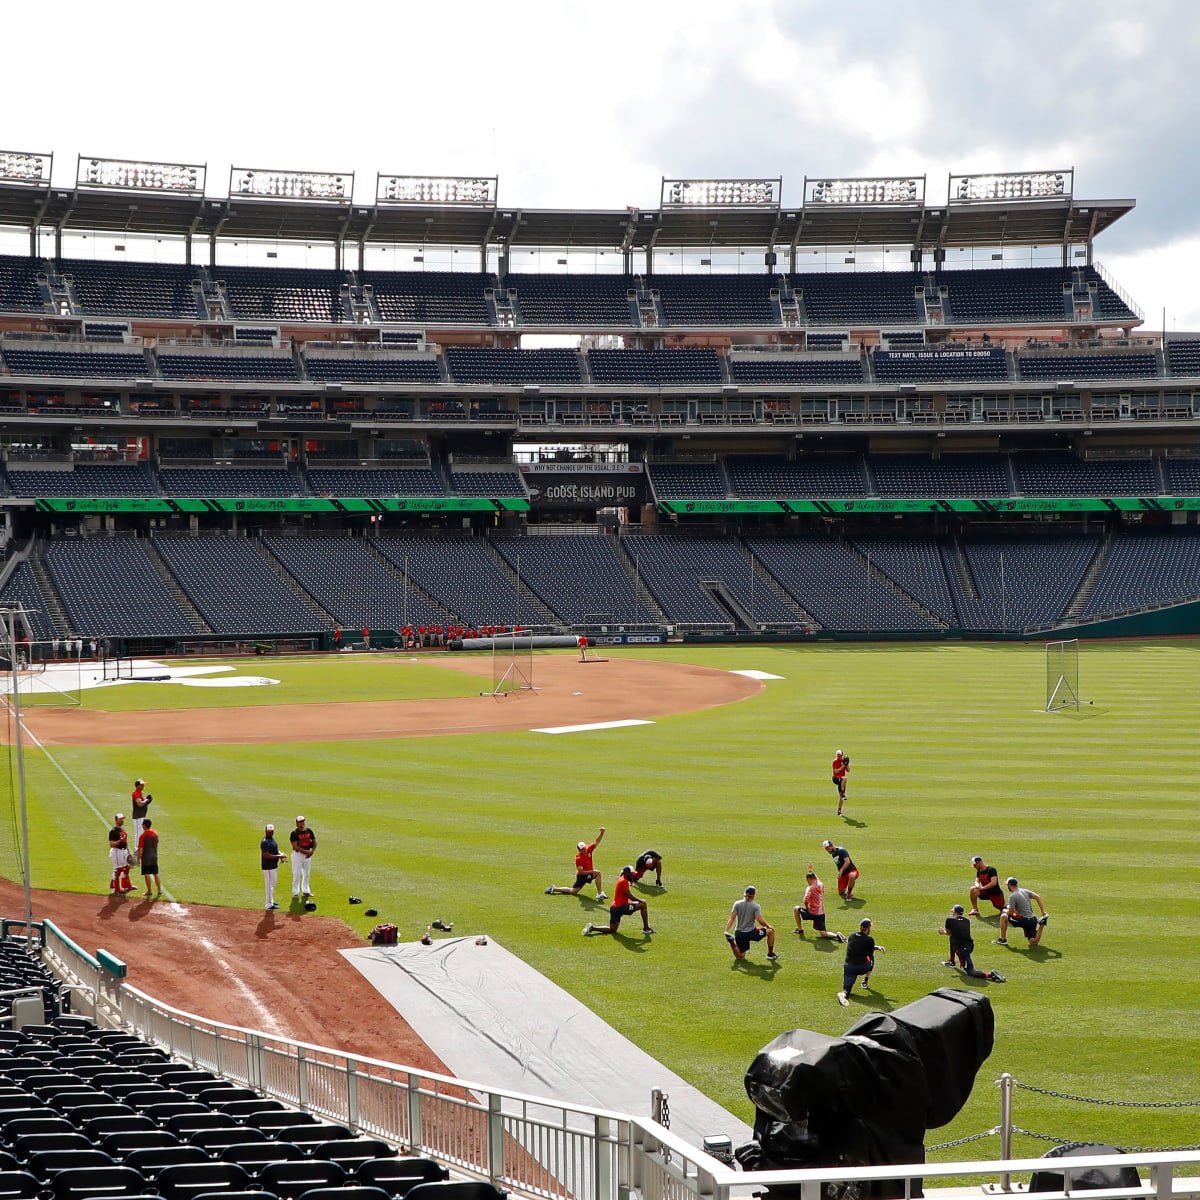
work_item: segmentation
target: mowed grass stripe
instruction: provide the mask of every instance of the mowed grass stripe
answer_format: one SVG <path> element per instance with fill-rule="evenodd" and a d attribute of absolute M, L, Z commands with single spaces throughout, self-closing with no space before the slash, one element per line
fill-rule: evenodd
<path fill-rule="evenodd" d="M 1200 751 L 1195 744 L 1197 646 L 1176 642 L 1083 647 L 1081 690 L 1096 703 L 1079 714 L 1044 714 L 1044 658 L 1040 645 L 726 647 L 612 652 L 778 674 L 761 696 L 725 708 L 667 717 L 649 726 L 546 738 L 526 733 L 294 746 L 57 749 L 54 753 L 103 811 L 124 807 L 133 777 L 144 774 L 158 799 L 164 880 L 186 902 L 258 903 L 257 839 L 265 819 L 285 827 L 303 811 L 322 839 L 314 878 L 322 908 L 364 930 L 369 923 L 345 899 L 360 894 L 413 938 L 436 916 L 499 939 L 705 1092 L 749 1119 L 741 1078 L 755 1051 L 779 1032 L 798 1025 L 838 1035 L 867 1010 L 896 1006 L 962 978 L 939 965 L 946 943 L 934 932 L 952 902 L 965 901 L 975 852 L 1043 894 L 1052 917 L 1041 951 L 992 947 L 996 918 L 978 923 L 976 963 L 1001 968 L 1011 982 L 986 988 L 997 1012 L 997 1046 L 965 1111 L 931 1143 L 994 1126 L 999 1116 L 994 1078 L 1004 1069 L 1035 1085 L 1109 1099 L 1197 1099 L 1200 1052 L 1190 970 L 1200 945 L 1195 919 L 1200 873 L 1194 830 Z M 29 755 L 34 883 L 97 892 L 106 884 L 103 832 L 44 759 Z M 650 845 L 665 853 L 667 892 L 645 891 L 657 937 L 583 940 L 578 928 L 607 908 L 585 898 L 542 896 L 546 884 L 571 882 L 574 844 L 603 825 L 609 829 L 596 857 L 610 891 L 619 867 Z M 1194 1141 L 1194 1109 L 1137 1110 L 1074 1106 L 1019 1091 L 1016 1123 L 1037 1132 L 1130 1145 L 1177 1146 Z M 842 951 L 788 933 L 809 860 L 830 886 L 830 927 L 849 931 L 865 912 L 884 946 L 870 999 L 843 1011 L 835 1002 Z M 757 946 L 749 968 L 735 968 L 720 933 L 730 905 L 751 882 L 779 933 L 781 969 L 768 971 Z M 861 905 L 841 906 L 821 838 L 847 845 L 862 870 Z M 852 754 L 847 822 L 837 821 L 828 764 L 837 746 Z M 333 699 L 352 675 L 334 660 L 310 684 Z M 269 673 L 262 659 L 240 664 L 245 673 Z M 1018 1153 L 1041 1153 L 1038 1142 L 1018 1138 Z"/>

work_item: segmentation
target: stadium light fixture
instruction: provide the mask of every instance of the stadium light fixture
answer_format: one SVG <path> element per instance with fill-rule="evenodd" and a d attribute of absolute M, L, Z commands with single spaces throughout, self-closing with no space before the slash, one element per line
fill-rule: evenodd
<path fill-rule="evenodd" d="M 131 190 L 201 195 L 204 191 L 206 170 L 204 165 L 148 162 L 140 160 L 126 160 L 89 157 L 80 155 L 77 166 L 77 187 L 84 188 Z"/>
<path fill-rule="evenodd" d="M 805 179 L 805 203 L 815 205 L 907 205 L 924 203 L 925 178 L 921 176 L 903 177 L 878 177 Z"/>
<path fill-rule="evenodd" d="M 49 184 L 52 155 L 24 152 L 0 151 L 0 181 L 30 184 Z"/>
<path fill-rule="evenodd" d="M 232 167 L 231 171 L 229 193 L 231 197 L 347 203 L 352 199 L 354 173 L 305 172 L 271 169 Z"/>
<path fill-rule="evenodd" d="M 779 208 L 780 202 L 782 179 L 664 179 L 662 181 L 661 208 L 685 208 L 698 207 L 721 208 L 749 207 L 762 208 Z"/>
<path fill-rule="evenodd" d="M 1033 172 L 1021 172 L 950 176 L 948 190 L 948 202 L 952 204 L 961 203 L 1070 198 L 1073 192 L 1073 169 Z"/>
<path fill-rule="evenodd" d="M 477 176 L 469 177 L 389 175 L 377 174 L 376 204 L 437 205 L 456 205 L 480 207 L 493 207 L 497 204 L 498 178 Z"/>

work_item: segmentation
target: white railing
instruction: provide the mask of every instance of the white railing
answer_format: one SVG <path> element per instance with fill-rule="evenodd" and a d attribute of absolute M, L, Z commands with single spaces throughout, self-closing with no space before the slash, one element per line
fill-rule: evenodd
<path fill-rule="evenodd" d="M 520 1094 L 240 1028 L 177 1010 L 119 981 L 49 921 L 42 923 L 46 959 L 71 983 L 95 989 L 98 1021 L 130 1030 L 180 1060 L 414 1153 L 434 1157 L 461 1175 L 479 1178 L 534 1200 L 720 1200 L 747 1200 L 768 1188 L 787 1185 L 800 1200 L 862 1194 L 847 1185 L 896 1180 L 892 1194 L 911 1198 L 929 1185 L 958 1191 L 994 1180 L 990 1191 L 1016 1191 L 1012 1176 L 1047 1171 L 1064 1173 L 1065 1191 L 1043 1193 L 1045 1200 L 1059 1200 L 1072 1194 L 1072 1179 L 1095 1167 L 1136 1167 L 1142 1179 L 1140 1187 L 1089 1193 L 1089 1200 L 1200 1200 L 1200 1150 L 1047 1159 L 1041 1158 L 743 1173 L 704 1153 L 653 1120 Z"/>

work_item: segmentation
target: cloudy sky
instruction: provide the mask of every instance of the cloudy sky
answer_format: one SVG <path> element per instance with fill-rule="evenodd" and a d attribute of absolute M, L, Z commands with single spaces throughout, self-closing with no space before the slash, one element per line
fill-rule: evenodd
<path fill-rule="evenodd" d="M 1098 241 L 1096 257 L 1147 313 L 1146 327 L 1185 330 L 1200 330 L 1200 207 L 1190 193 L 1198 174 L 1200 4 L 1193 0 L 1009 0 L 1004 3 L 886 0 L 645 0 L 640 4 L 576 4 L 566 0 L 420 2 L 361 0 L 346 7 L 222 0 L 187 8 L 135 0 L 106 5 L 65 0 L 47 11 L 25 4 L 5 11 L 6 44 L 26 49 L 6 57 L 3 149 L 54 153 L 56 184 L 74 182 L 77 154 L 208 164 L 209 194 L 225 194 L 230 165 L 357 172 L 357 199 L 373 199 L 376 173 L 498 175 L 501 204 L 525 207 L 657 207 L 662 177 L 782 176 L 784 203 L 799 204 L 805 175 L 924 174 L 928 203 L 943 203 L 949 173 L 1074 167 L 1077 198 L 1135 198 L 1138 208 Z"/>

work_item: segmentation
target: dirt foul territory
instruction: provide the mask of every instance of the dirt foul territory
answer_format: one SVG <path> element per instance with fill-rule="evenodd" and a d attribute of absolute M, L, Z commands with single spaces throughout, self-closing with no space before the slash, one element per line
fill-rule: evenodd
<path fill-rule="evenodd" d="M 130 985 L 172 1006 L 203 1016 L 275 1035 L 448 1074 L 445 1067 L 380 994 L 339 955 L 339 949 L 364 945 L 360 935 L 340 920 L 310 914 L 268 913 L 141 898 L 33 891 L 33 919 L 49 918 L 88 951 L 102 947 L 128 963 Z M 534 688 L 498 698 L 480 696 L 461 699 L 240 707 L 180 712 L 107 713 L 91 709 L 33 711 L 25 717 L 28 731 L 45 745 L 173 745 L 373 739 L 511 731 L 632 719 L 644 720 L 736 702 L 760 693 L 763 683 L 727 672 L 678 663 L 619 659 L 619 651 L 607 662 L 582 663 L 569 655 L 535 656 L 531 669 Z M 437 665 L 478 675 L 482 691 L 492 689 L 492 660 L 446 656 Z M 21 887 L 0 879 L 0 913 L 15 917 L 25 912 Z"/>

